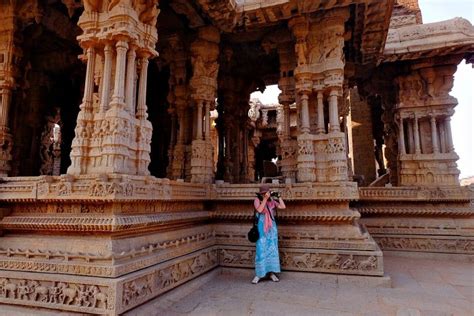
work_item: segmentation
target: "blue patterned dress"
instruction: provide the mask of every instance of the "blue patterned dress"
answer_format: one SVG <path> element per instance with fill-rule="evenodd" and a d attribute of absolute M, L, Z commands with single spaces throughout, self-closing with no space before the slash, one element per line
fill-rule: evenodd
<path fill-rule="evenodd" d="M 278 245 L 278 233 L 276 224 L 274 220 L 272 220 L 272 225 L 266 234 L 264 228 L 265 215 L 263 211 L 260 215 L 257 211 L 259 217 L 258 224 L 259 238 L 256 244 L 256 251 L 255 264 L 256 276 L 262 278 L 269 272 L 273 272 L 277 273 L 281 272 Z M 268 201 L 266 208 L 271 212 L 274 218 L 274 209 L 278 202 Z M 254 203 L 256 208 L 260 205 L 260 201 L 257 198 Z"/>

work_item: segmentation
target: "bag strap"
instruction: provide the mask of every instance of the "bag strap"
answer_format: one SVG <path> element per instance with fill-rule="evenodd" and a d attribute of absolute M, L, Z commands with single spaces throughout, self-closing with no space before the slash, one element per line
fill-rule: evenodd
<path fill-rule="evenodd" d="M 260 216 L 254 207 L 254 226 L 258 226 L 258 223 L 259 217 Z"/>

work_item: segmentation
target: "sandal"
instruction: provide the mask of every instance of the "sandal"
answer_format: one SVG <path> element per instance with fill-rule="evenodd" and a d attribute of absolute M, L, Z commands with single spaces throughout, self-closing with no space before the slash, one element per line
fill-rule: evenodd
<path fill-rule="evenodd" d="M 279 278 L 273 273 L 272 274 L 271 272 L 270 277 L 273 282 L 279 282 Z"/>
<path fill-rule="evenodd" d="M 260 280 L 261 279 L 257 276 L 256 275 L 252 281 L 252 284 L 257 284 Z"/>

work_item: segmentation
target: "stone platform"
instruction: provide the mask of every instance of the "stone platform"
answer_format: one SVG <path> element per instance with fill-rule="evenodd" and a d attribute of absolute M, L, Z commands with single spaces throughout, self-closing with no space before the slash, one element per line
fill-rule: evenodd
<path fill-rule="evenodd" d="M 282 274 L 280 282 L 263 281 L 257 285 L 251 284 L 252 270 L 236 269 L 217 270 L 211 278 L 203 279 L 202 284 L 198 279 L 126 313 L 127 316 L 152 315 L 398 315 L 473 315 L 469 312 L 474 309 L 474 268 L 472 262 L 458 262 L 446 259 L 430 259 L 402 257 L 384 254 L 384 270 L 391 280 L 391 288 L 387 278 L 382 283 L 381 278 L 315 274 L 288 272 Z"/>
<path fill-rule="evenodd" d="M 405 256 L 396 256 L 384 253 L 384 269 L 387 277 L 368 277 L 291 272 L 284 272 L 279 283 L 264 281 L 257 285 L 250 284 L 253 271 L 249 269 L 238 269 L 218 268 L 124 314 L 128 316 L 155 315 L 344 315 L 470 315 L 474 307 L 474 286 L 473 261 L 466 257 L 461 261 L 454 261 L 439 255 L 429 258 L 420 258 Z M 0 311 L 1 316 L 18 316 L 81 315 L 74 313 L 3 305 Z"/>

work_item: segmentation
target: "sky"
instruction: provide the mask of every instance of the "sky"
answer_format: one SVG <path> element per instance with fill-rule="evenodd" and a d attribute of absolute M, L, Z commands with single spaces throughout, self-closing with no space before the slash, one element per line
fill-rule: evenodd
<path fill-rule="evenodd" d="M 460 171 L 460 179 L 464 178 L 474 176 L 474 70 L 471 64 L 466 65 L 464 59 L 455 74 L 454 86 L 450 94 L 458 99 L 458 103 L 451 121 L 454 146 L 456 151 L 460 158 L 457 163 Z M 423 23 L 431 23 L 450 19 L 456 17 L 462 17 L 474 24 L 474 0 L 419 0 L 419 5 L 422 12 Z M 280 91 L 276 85 L 274 86 L 268 86 L 263 95 L 259 92 L 254 92 L 251 97 L 259 98 L 263 104 L 278 103 L 278 95 Z"/>

